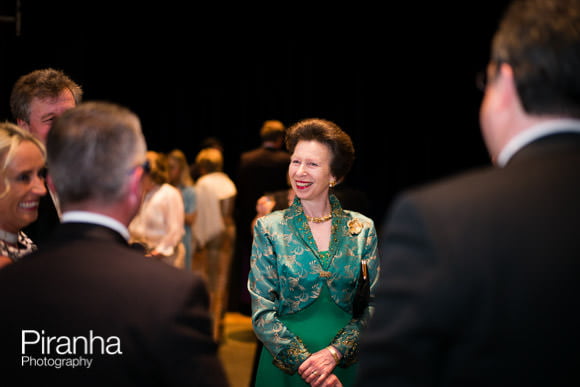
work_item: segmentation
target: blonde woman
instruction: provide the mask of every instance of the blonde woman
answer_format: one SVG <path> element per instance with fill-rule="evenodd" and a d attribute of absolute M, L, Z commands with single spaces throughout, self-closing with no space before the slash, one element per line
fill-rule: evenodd
<path fill-rule="evenodd" d="M 168 183 L 167 165 L 164 155 L 150 150 L 147 154 L 148 167 L 142 181 L 143 187 L 143 200 L 139 212 L 131 222 L 129 228 L 132 243 L 139 243 L 143 245 L 147 254 L 171 265 L 175 265 L 182 257 L 184 250 L 182 239 L 184 232 L 184 212 L 183 203 L 180 192 L 174 187 Z"/>
<path fill-rule="evenodd" d="M 17 261 L 23 256 L 35 250 L 37 245 L 21 230 L 37 219 L 39 199 L 47 193 L 44 177 L 46 152 L 43 144 L 33 136 L 11 123 L 5 122 L 0 124 L 0 268 L 6 265 Z"/>

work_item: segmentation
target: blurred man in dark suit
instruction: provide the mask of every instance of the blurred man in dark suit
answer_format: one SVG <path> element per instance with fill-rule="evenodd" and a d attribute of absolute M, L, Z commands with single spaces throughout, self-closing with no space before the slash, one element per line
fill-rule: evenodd
<path fill-rule="evenodd" d="M 250 314 L 250 298 L 246 287 L 249 270 L 249 264 L 252 239 L 251 225 L 256 213 L 256 207 L 258 199 L 265 194 L 289 188 L 287 177 L 290 156 L 284 148 L 284 142 L 286 129 L 283 123 L 277 120 L 268 120 L 263 122 L 260 132 L 261 145 L 258 147 L 241 154 L 236 181 L 238 192 L 236 204 L 236 225 L 237 233 L 234 275 L 232 285 L 236 289 L 229 294 L 239 298 L 233 302 L 240 305 L 240 312 Z"/>
<path fill-rule="evenodd" d="M 32 383 L 85 386 L 142 386 L 227 385 L 224 372 L 217 356 L 217 344 L 212 340 L 207 291 L 200 277 L 147 257 L 143 253 L 129 247 L 127 226 L 138 210 L 142 199 L 142 177 L 146 168 L 146 145 L 137 116 L 121 106 L 105 103 L 85 103 L 64 113 L 55 121 L 47 140 L 50 185 L 56 188 L 63 213 L 62 222 L 46 245 L 26 259 L 5 267 L 0 273 L 0 293 L 7 295 L 0 302 L 0 359 L 4 378 L 26 385 Z"/>
<path fill-rule="evenodd" d="M 402 194 L 394 203 L 383 229 L 382 246 L 382 275 L 376 296 L 376 310 L 361 343 L 359 385 L 364 386 L 580 386 L 580 316 L 578 312 L 580 285 L 580 0 L 516 0 L 509 7 L 494 37 L 480 112 L 481 130 L 495 167 L 478 170 Z"/>

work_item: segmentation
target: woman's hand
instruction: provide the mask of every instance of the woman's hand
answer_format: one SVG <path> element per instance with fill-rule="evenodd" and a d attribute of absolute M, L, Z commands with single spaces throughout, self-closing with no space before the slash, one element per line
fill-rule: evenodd
<path fill-rule="evenodd" d="M 323 379 L 322 377 L 317 380 L 316 380 L 310 384 L 313 387 L 342 387 L 343 385 L 335 374 L 331 374 L 327 376 L 326 375 Z"/>
<path fill-rule="evenodd" d="M 332 373 L 336 365 L 335 359 L 329 349 L 325 348 L 313 354 L 306 360 L 302 363 L 298 369 L 300 375 L 304 381 L 314 387 L 327 386 L 342 386 L 342 384 L 338 378 Z"/>

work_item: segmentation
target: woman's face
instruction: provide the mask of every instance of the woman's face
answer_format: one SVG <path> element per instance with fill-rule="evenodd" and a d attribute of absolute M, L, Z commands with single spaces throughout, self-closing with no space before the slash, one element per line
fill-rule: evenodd
<path fill-rule="evenodd" d="M 175 159 L 169 156 L 168 161 L 168 166 L 169 182 L 173 184 L 178 184 L 180 183 L 181 173 L 181 168 L 179 162 Z"/>
<path fill-rule="evenodd" d="M 7 181 L 10 187 L 7 193 L 0 197 L 0 212 L 2 215 L 0 222 L 0 228 L 9 232 L 16 233 L 29 224 L 37 219 L 39 199 L 47 193 L 43 174 L 45 166 L 45 161 L 39 148 L 33 143 L 29 141 L 24 141 L 17 148 L 14 154 L 12 161 L 8 164 L 0 177 L 0 193 L 3 193 L 7 188 Z"/>
<path fill-rule="evenodd" d="M 307 141 L 301 140 L 297 144 L 292 155 L 289 167 L 289 179 L 294 192 L 302 200 L 314 200 L 328 197 L 329 183 L 332 181 L 336 181 L 335 177 L 331 174 L 330 167 L 332 156 L 329 147 L 325 144 L 313 140 Z"/>

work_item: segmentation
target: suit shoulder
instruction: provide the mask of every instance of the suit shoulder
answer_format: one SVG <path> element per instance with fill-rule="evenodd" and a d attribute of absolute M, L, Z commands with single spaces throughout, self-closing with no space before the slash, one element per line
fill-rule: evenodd
<path fill-rule="evenodd" d="M 241 153 L 240 156 L 240 160 L 246 162 L 251 160 L 261 153 L 261 149 L 260 148 L 256 148 Z"/>
<path fill-rule="evenodd" d="M 440 180 L 413 187 L 401 193 L 398 197 L 407 197 L 417 199 L 428 197 L 432 200 L 436 198 L 446 199 L 458 199 L 461 197 L 473 197 L 487 189 L 491 188 L 492 184 L 484 184 L 492 180 L 497 181 L 501 180 L 500 176 L 505 172 L 497 168 L 489 167 L 475 169 L 444 178 Z"/>
<path fill-rule="evenodd" d="M 415 213 L 443 221 L 452 217 L 457 224 L 461 224 L 458 219 L 467 220 L 476 213 L 483 213 L 492 207 L 502 203 L 506 194 L 512 190 L 514 182 L 513 176 L 510 172 L 497 168 L 487 167 L 472 170 L 434 182 L 411 188 L 400 193 L 393 200 L 384 219 L 385 223 L 396 214 L 404 217 L 408 217 Z"/>

